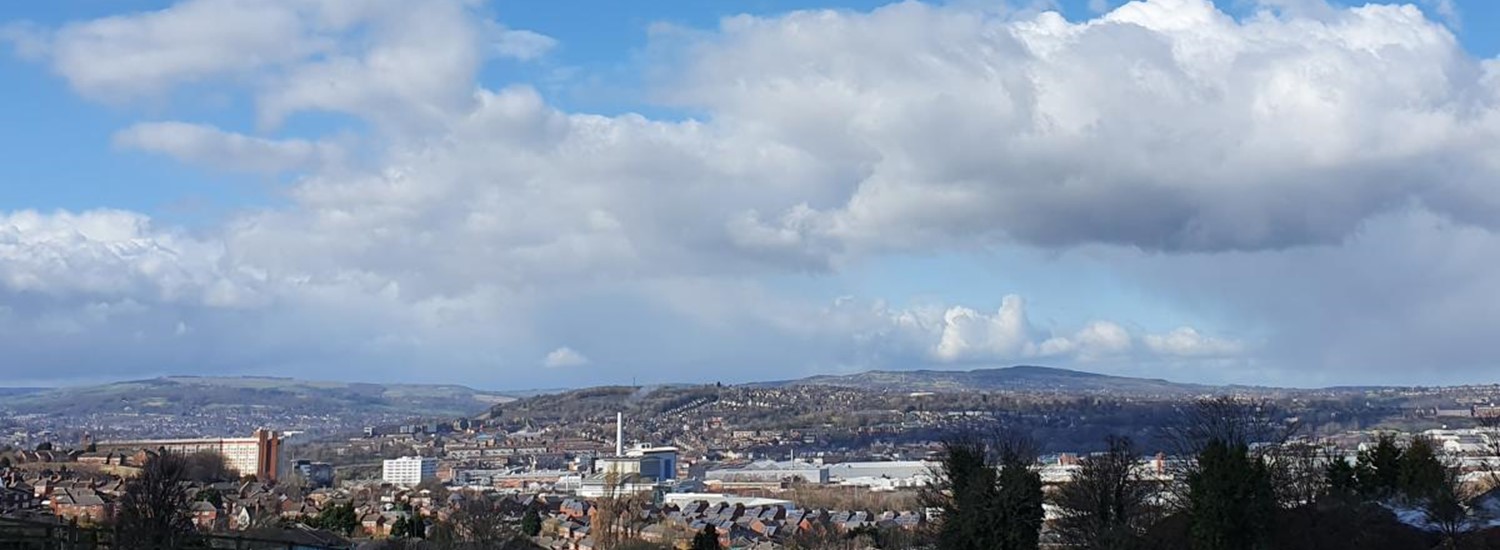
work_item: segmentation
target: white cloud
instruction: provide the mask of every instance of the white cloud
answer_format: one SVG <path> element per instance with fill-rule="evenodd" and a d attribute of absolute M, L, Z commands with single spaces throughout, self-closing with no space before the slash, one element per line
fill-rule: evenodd
<path fill-rule="evenodd" d="M 1005 359 L 1036 356 L 1036 345 L 1033 341 L 1029 322 L 1026 318 L 1022 299 L 1018 296 L 1011 295 L 1005 297 L 999 310 L 993 315 L 985 315 L 965 307 L 953 307 L 944 312 L 942 336 L 932 353 L 940 360 L 951 361 L 962 359 L 984 358 Z"/>
<path fill-rule="evenodd" d="M 211 240 L 200 240 L 177 232 L 154 229 L 146 216 L 117 210 L 98 210 L 79 213 L 58 212 L 50 215 L 26 210 L 0 215 L 0 290 L 56 296 L 91 296 L 106 300 L 131 300 L 178 303 L 211 307 L 240 306 L 254 301 L 255 290 L 245 281 L 237 281 L 231 267 L 225 266 L 223 245 Z"/>
<path fill-rule="evenodd" d="M 82 95 L 111 103 L 161 99 L 187 85 L 242 87 L 255 94 L 261 127 L 275 128 L 287 117 L 306 110 L 341 112 L 409 131 L 411 125 L 434 125 L 467 107 L 472 95 L 476 70 L 481 62 L 482 28 L 493 28 L 495 54 L 531 60 L 556 46 L 554 39 L 531 31 L 505 28 L 479 19 L 472 3 L 454 0 L 398 1 L 186 0 L 160 10 L 69 23 L 51 31 L 31 24 L 8 24 L 0 34 L 25 57 L 46 59 Z"/>
<path fill-rule="evenodd" d="M 997 313 L 985 314 L 963 306 L 953 306 L 946 310 L 939 325 L 940 333 L 930 352 L 935 360 L 943 362 L 1015 362 L 1039 359 L 1048 359 L 1069 364 L 1080 364 L 1128 358 L 1157 362 L 1184 357 L 1212 356 L 1219 357 L 1232 355 L 1243 350 L 1242 345 L 1233 341 L 1203 336 L 1191 327 L 1180 328 L 1166 335 L 1148 334 L 1136 335 L 1118 323 L 1100 320 L 1092 321 L 1072 333 L 1039 330 L 1028 318 L 1024 300 L 1018 295 L 1007 295 Z M 919 311 L 905 312 L 901 317 L 922 316 Z M 1144 349 L 1136 349 L 1137 340 L 1144 344 Z M 917 323 L 916 328 L 927 323 Z"/>
<path fill-rule="evenodd" d="M 1084 362 L 1121 356 L 1132 349 L 1135 338 L 1121 325 L 1107 321 L 1093 321 L 1071 336 L 1065 337 L 1056 336 L 1042 342 L 1039 347 L 1039 355 L 1044 357 L 1073 356 Z M 1152 337 L 1146 334 L 1145 338 Z"/>
<path fill-rule="evenodd" d="M 529 61 L 537 59 L 552 51 L 558 44 L 557 40 L 544 34 L 522 29 L 511 29 L 495 25 L 490 30 L 493 51 L 498 55 L 522 61 Z"/>
<path fill-rule="evenodd" d="M 460 1 L 432 0 L 415 7 L 409 4 L 382 4 L 370 14 L 364 29 L 370 37 L 350 48 L 291 67 L 264 86 L 257 100 L 260 126 L 267 128 L 278 127 L 287 116 L 307 109 L 351 114 L 380 124 L 397 126 L 391 131 L 405 131 L 447 123 L 470 104 L 480 61 L 480 23 Z"/>
<path fill-rule="evenodd" d="M 1223 356 L 1232 356 L 1242 352 L 1244 347 L 1241 343 L 1205 336 L 1192 327 L 1180 327 L 1165 334 L 1153 335 L 1145 335 L 1142 340 L 1146 347 L 1156 353 L 1164 355 L 1182 357 Z"/>
<path fill-rule="evenodd" d="M 775 18 L 735 17 L 692 46 L 689 62 L 661 92 L 684 106 L 712 113 L 717 123 L 795 147 L 822 161 L 864 168 L 851 179 L 831 179 L 784 198 L 780 209 L 756 208 L 758 224 L 738 228 L 743 233 L 776 234 L 781 243 L 843 243 L 843 250 L 919 249 L 958 241 L 990 243 L 1020 242 L 1051 247 L 1104 243 L 1166 251 L 1255 250 L 1338 243 L 1369 219 L 1413 201 L 1471 223 L 1494 224 L 1497 201 L 1484 182 L 1496 177 L 1489 161 L 1500 138 L 1495 82 L 1442 25 L 1426 20 L 1416 8 L 1378 5 L 1332 10 L 1329 19 L 1261 16 L 1236 21 L 1203 0 L 1158 0 L 1128 3 L 1093 21 L 1072 24 L 1051 13 L 1019 20 L 915 3 L 896 4 L 871 12 L 802 12 Z M 795 212 L 795 225 L 780 220 L 782 212 Z"/>
<path fill-rule="evenodd" d="M 584 366 L 589 364 L 590 360 L 582 354 L 568 347 L 560 347 L 547 354 L 543 362 L 544 366 L 548 368 L 568 368 Z"/>
<path fill-rule="evenodd" d="M 46 45 L 55 69 L 83 95 L 107 101 L 128 100 L 160 94 L 180 84 L 206 81 L 211 78 L 248 76 L 251 71 L 271 65 L 289 62 L 322 50 L 324 45 L 308 35 L 307 16 L 296 9 L 297 3 L 253 0 L 191 0 L 154 12 L 104 18 L 66 25 L 56 30 Z"/>
<path fill-rule="evenodd" d="M 170 156 L 182 162 L 218 169 L 274 173 L 314 170 L 338 163 L 343 155 L 341 148 L 331 143 L 298 139 L 274 140 L 227 132 L 212 126 L 174 122 L 137 123 L 116 133 L 113 139 L 116 145 Z"/>

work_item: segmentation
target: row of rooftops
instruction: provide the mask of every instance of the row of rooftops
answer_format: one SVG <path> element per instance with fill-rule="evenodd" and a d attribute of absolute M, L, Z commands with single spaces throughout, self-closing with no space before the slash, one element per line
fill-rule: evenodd
<path fill-rule="evenodd" d="M 664 504 L 647 508 L 641 518 L 652 524 L 642 529 L 642 537 L 649 541 L 664 538 L 667 531 L 700 532 L 711 524 L 721 536 L 721 543 L 737 548 L 764 546 L 769 547 L 808 530 L 825 530 L 841 534 L 863 527 L 915 529 L 929 520 L 922 512 L 914 511 L 872 513 L 864 511 L 804 510 L 778 503 L 767 503 L 751 506 L 744 503 L 717 502 L 702 499 L 689 502 Z M 586 501 L 568 498 L 551 516 L 558 521 L 554 535 L 575 540 L 572 546 L 554 545 L 555 548 L 592 548 L 591 530 L 592 504 Z"/>

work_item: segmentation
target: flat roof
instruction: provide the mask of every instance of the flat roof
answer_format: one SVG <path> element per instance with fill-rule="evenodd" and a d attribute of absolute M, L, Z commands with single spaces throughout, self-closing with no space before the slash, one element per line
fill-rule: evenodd
<path fill-rule="evenodd" d="M 145 440 L 127 441 L 106 441 L 96 442 L 95 446 L 108 447 L 137 446 L 153 446 L 192 444 L 222 444 L 245 443 L 258 443 L 260 439 L 253 437 L 240 437 L 238 438 L 218 438 L 184 439 Z"/>

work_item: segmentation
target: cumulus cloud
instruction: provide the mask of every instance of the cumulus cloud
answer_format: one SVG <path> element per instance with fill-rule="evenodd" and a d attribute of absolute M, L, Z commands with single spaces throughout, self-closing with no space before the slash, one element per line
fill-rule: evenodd
<path fill-rule="evenodd" d="M 1046 359 L 1062 361 L 1068 364 L 1087 363 L 1104 360 L 1130 358 L 1156 363 L 1176 358 L 1232 355 L 1242 350 L 1242 344 L 1228 340 L 1203 336 L 1191 327 L 1182 327 L 1166 334 L 1135 334 L 1118 323 L 1101 320 L 1091 321 L 1070 334 L 1039 330 L 1028 318 L 1023 297 L 1008 294 L 997 312 L 985 314 L 964 306 L 951 306 L 943 314 L 936 343 L 930 349 L 931 356 L 940 362 L 1012 362 Z"/>
<path fill-rule="evenodd" d="M 944 313 L 942 337 L 932 352 L 940 359 L 949 361 L 977 356 L 984 358 L 1019 358 L 1037 355 L 1035 345 L 1030 334 L 1031 328 L 1025 316 L 1024 307 L 1020 296 L 1005 296 L 1000 310 L 993 315 L 987 316 L 966 307 L 953 307 Z"/>
<path fill-rule="evenodd" d="M 209 306 L 237 306 L 253 300 L 254 289 L 236 281 L 223 263 L 224 252 L 221 242 L 197 239 L 174 231 L 154 229 L 149 218 L 135 213 L 115 210 L 98 210 L 79 213 L 59 212 L 50 215 L 27 210 L 0 215 L 0 288 L 9 291 L 56 296 L 77 295 L 93 296 L 106 300 L 160 301 Z"/>
<path fill-rule="evenodd" d="M 1472 367 L 1500 357 L 1478 343 L 1477 329 L 1493 319 L 1473 296 L 1495 296 L 1492 227 L 1500 211 L 1500 65 L 1465 53 L 1447 28 L 1404 6 L 1334 7 L 1322 2 L 1266 3 L 1255 15 L 1234 19 L 1204 0 L 1152 0 L 1127 3 L 1090 20 L 908 2 L 868 11 L 812 11 L 726 18 L 716 29 L 653 34 L 655 98 L 701 115 L 670 120 L 565 112 L 528 85 L 486 89 L 476 76 L 488 58 L 535 60 L 557 46 L 550 38 L 487 21 L 464 2 L 268 2 L 189 0 L 165 9 L 46 28 L 11 26 L 8 34 L 88 98 L 164 97 L 210 82 L 244 91 L 264 131 L 304 111 L 342 113 L 369 124 L 371 149 L 347 156 L 323 139 L 272 139 L 199 123 L 151 122 L 124 128 L 116 142 L 200 165 L 299 175 L 281 205 L 239 213 L 215 229 L 192 235 L 126 212 L 9 213 L 0 229 L 0 278 L 17 327 L 39 319 L 82 335 L 127 325 L 63 323 L 64 319 L 126 319 L 172 334 L 185 325 L 201 343 L 257 325 L 287 326 L 246 348 L 239 365 L 289 364 L 341 352 L 386 363 L 432 354 L 472 372 L 525 371 L 573 346 L 610 356 L 612 365 L 694 376 L 706 365 L 800 369 L 962 365 L 1027 360 L 1100 367 L 1249 358 L 1289 369 L 1308 363 L 1353 372 L 1360 341 L 1402 342 L 1413 351 L 1438 349 Z M 889 252 L 975 255 L 1015 248 L 1107 257 L 1122 280 L 1218 322 L 1172 319 L 1165 334 L 1139 329 L 1129 311 L 1088 312 L 1093 322 L 1058 328 L 1031 323 L 1019 296 L 1006 297 L 995 312 L 972 306 L 988 296 L 921 307 L 893 307 L 870 295 L 829 307 L 809 305 L 792 276 L 850 288 L 867 260 Z M 1387 296 L 1406 296 L 1395 315 L 1364 319 Z M 1407 258 L 1431 263 L 1432 277 L 1400 267 Z M 1337 283 L 1375 270 L 1366 283 Z"/>
<path fill-rule="evenodd" d="M 272 173 L 314 170 L 339 162 L 342 155 L 341 148 L 331 143 L 297 139 L 275 140 L 228 132 L 212 126 L 177 122 L 138 123 L 116 133 L 113 139 L 116 145 L 170 156 L 182 162 L 219 169 Z"/>
<path fill-rule="evenodd" d="M 567 368 L 584 366 L 589 364 L 590 360 L 585 356 L 577 351 L 567 347 L 560 347 L 548 353 L 543 362 L 544 366 L 548 368 Z"/>
<path fill-rule="evenodd" d="M 813 157 L 867 168 L 853 179 L 831 180 L 821 186 L 841 189 L 831 200 L 785 199 L 791 222 L 765 208 L 744 232 L 779 236 L 778 243 L 834 241 L 868 249 L 917 248 L 957 241 L 1020 242 L 1051 247 L 1103 243 L 1166 251 L 1261 250 L 1342 242 L 1366 220 L 1413 202 L 1463 221 L 1490 226 L 1496 218 L 1491 161 L 1500 132 L 1493 67 L 1464 53 L 1451 33 L 1410 6 L 1327 7 L 1327 19 L 1285 17 L 1266 12 L 1236 21 L 1205 0 L 1133 1 L 1089 22 L 1067 22 L 1053 12 L 1022 20 L 916 3 L 895 4 L 868 13 L 811 11 L 770 18 L 740 16 L 698 40 L 686 66 L 663 94 L 682 105 L 713 113 L 716 121 L 809 151 Z"/>

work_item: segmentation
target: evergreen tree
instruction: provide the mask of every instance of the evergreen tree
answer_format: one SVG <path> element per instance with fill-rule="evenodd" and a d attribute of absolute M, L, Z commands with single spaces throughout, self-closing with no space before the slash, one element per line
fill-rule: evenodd
<path fill-rule="evenodd" d="M 944 441 L 943 448 L 940 480 L 924 494 L 927 506 L 941 510 L 941 516 L 936 525 L 936 542 L 939 550 L 992 550 L 1002 547 L 997 527 L 995 523 L 998 479 L 997 472 L 988 459 L 986 446 L 973 437 L 962 437 Z"/>
<path fill-rule="evenodd" d="M 989 442 L 983 442 L 969 435 L 945 441 L 940 480 L 924 493 L 924 504 L 941 510 L 941 517 L 936 526 L 935 541 L 939 550 L 1033 550 L 1037 547 L 1041 523 L 1043 519 L 1041 479 L 1034 467 L 1035 457 L 1028 439 L 1004 434 Z"/>
<path fill-rule="evenodd" d="M 358 526 L 358 520 L 352 504 L 333 504 L 321 510 L 317 516 L 310 522 L 311 526 L 330 531 L 346 536 L 350 536 Z"/>
<path fill-rule="evenodd" d="M 1342 499 L 1347 499 L 1357 496 L 1360 492 L 1359 470 L 1351 463 L 1341 457 L 1333 457 L 1324 469 L 1327 494 Z"/>
<path fill-rule="evenodd" d="M 1245 444 L 1211 440 L 1196 457 L 1197 467 L 1187 478 L 1187 513 L 1189 520 L 1189 534 L 1194 550 L 1247 550 L 1267 548 L 1277 507 L 1275 491 L 1265 462 L 1250 453 Z"/>
<path fill-rule="evenodd" d="M 1438 456 L 1435 446 L 1431 439 L 1424 437 L 1415 437 L 1400 454 L 1398 483 L 1400 492 L 1405 498 L 1415 501 L 1426 501 L 1440 495 L 1444 490 L 1447 477 L 1447 469 Z"/>
<path fill-rule="evenodd" d="M 542 524 L 539 512 L 534 508 L 529 508 L 524 514 L 521 521 L 521 530 L 524 535 L 530 537 L 535 537 L 540 535 Z"/>
<path fill-rule="evenodd" d="M 718 533 L 716 527 L 711 524 L 705 526 L 703 530 L 694 536 L 691 547 L 692 550 L 721 550 Z"/>
<path fill-rule="evenodd" d="M 1379 499 L 1390 498 L 1399 492 L 1401 481 L 1402 457 L 1403 452 L 1394 435 L 1389 433 L 1378 436 L 1375 445 L 1359 453 L 1356 466 L 1361 492 L 1367 498 Z"/>
<path fill-rule="evenodd" d="M 390 533 L 391 538 L 410 538 L 411 530 L 411 525 L 407 518 L 403 516 L 398 518 L 392 526 Z"/>
<path fill-rule="evenodd" d="M 999 455 L 998 496 L 997 508 L 1001 530 L 1001 550 L 1036 550 L 1039 545 L 1040 529 L 1044 520 L 1043 497 L 1043 487 L 1040 475 L 1035 468 L 1036 456 L 1029 441 L 1016 438 L 1001 441 L 997 450 Z"/>

